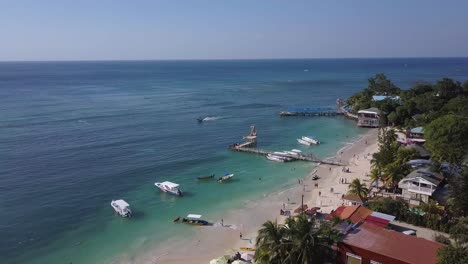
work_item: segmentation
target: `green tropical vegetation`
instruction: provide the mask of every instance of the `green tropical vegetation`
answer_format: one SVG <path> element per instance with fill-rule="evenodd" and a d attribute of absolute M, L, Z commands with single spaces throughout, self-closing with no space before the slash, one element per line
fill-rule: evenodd
<path fill-rule="evenodd" d="M 357 178 L 353 180 L 348 187 L 349 188 L 348 193 L 350 194 L 354 194 L 358 196 L 363 200 L 366 200 L 369 192 L 369 190 L 366 186 L 365 183 L 361 183 L 361 181 Z"/>
<path fill-rule="evenodd" d="M 463 264 L 468 263 L 468 218 L 466 217 L 460 219 L 457 224 L 453 225 L 453 226 L 450 230 L 450 236 L 452 240 L 448 244 L 447 246 L 440 249 L 438 253 L 438 264 Z"/>
<path fill-rule="evenodd" d="M 383 187 L 395 190 L 397 183 L 411 171 L 411 167 L 406 163 L 410 160 L 418 157 L 417 151 L 413 148 L 408 148 L 401 146 L 397 143 L 394 129 L 381 128 L 379 131 L 378 143 L 379 141 L 379 151 L 373 154 L 371 162 L 371 170 L 370 177 L 372 181 L 378 183 L 379 181 L 384 183 Z"/>
<path fill-rule="evenodd" d="M 458 166 L 462 165 L 468 146 L 468 116 L 461 116 L 452 114 L 448 114 L 440 117 L 428 124 L 425 128 L 425 138 L 427 141 L 425 146 L 431 153 L 432 160 L 441 163 L 445 161 Z"/>
<path fill-rule="evenodd" d="M 341 236 L 338 231 L 333 228 L 333 223 L 317 221 L 314 217 L 310 218 L 304 213 L 296 217 L 287 218 L 285 224 L 279 224 L 275 221 L 269 221 L 265 222 L 259 231 L 256 241 L 255 263 L 266 264 L 285 264 L 302 263 L 306 264 L 323 263 L 327 261 L 333 261 L 335 252 L 330 247 L 340 241 Z"/>

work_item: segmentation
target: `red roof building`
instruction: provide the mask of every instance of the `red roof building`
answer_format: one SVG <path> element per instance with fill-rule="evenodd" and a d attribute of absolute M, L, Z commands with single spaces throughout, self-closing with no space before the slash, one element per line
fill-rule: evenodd
<path fill-rule="evenodd" d="M 342 264 L 435 264 L 437 261 L 437 252 L 442 246 L 442 244 L 413 236 L 406 235 L 392 230 L 385 229 L 369 223 L 364 223 L 351 231 L 346 235 L 343 241 L 338 243 L 338 259 L 337 263 Z"/>

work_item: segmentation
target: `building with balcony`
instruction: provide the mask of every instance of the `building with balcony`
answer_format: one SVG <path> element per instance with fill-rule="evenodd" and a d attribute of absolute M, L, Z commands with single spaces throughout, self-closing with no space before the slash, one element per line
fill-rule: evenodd
<path fill-rule="evenodd" d="M 370 109 L 359 110 L 358 113 L 358 126 L 363 127 L 379 127 L 380 123 L 380 120 L 381 112 L 379 109 L 375 108 L 368 108 Z"/>
<path fill-rule="evenodd" d="M 402 195 L 405 200 L 409 202 L 409 204 L 417 206 L 422 202 L 427 203 L 429 199 L 433 194 L 439 186 L 444 179 L 442 175 L 438 173 L 433 172 L 428 169 L 424 168 L 425 169 L 418 169 L 413 171 L 400 181 L 398 185 L 399 188 L 402 189 Z"/>

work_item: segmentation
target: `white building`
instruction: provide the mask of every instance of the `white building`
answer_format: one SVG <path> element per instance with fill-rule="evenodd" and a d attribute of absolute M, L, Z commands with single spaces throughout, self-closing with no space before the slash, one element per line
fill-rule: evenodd
<path fill-rule="evenodd" d="M 409 174 L 403 179 L 399 182 L 398 187 L 402 189 L 402 194 L 404 199 L 408 201 L 412 205 L 418 205 L 422 202 L 427 203 L 432 195 L 438 187 L 443 180 L 443 176 L 438 173 L 432 172 L 427 169 L 419 169 L 413 171 Z"/>
<path fill-rule="evenodd" d="M 363 127 L 379 127 L 380 123 L 380 117 L 381 113 L 379 109 L 375 108 L 368 108 L 370 109 L 359 110 L 358 113 L 358 126 Z"/>

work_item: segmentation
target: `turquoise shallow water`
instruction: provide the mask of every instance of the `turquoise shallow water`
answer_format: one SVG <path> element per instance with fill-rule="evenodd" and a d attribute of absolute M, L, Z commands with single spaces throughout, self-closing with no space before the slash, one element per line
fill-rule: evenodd
<path fill-rule="evenodd" d="M 317 156 L 326 157 L 332 155 L 344 144 L 364 132 L 351 121 L 340 118 L 279 118 L 276 113 L 289 107 L 316 107 L 333 106 L 337 97 L 346 97 L 366 86 L 367 79 L 377 72 L 384 72 L 404 89 L 417 80 L 431 81 L 446 76 L 461 80 L 468 79 L 468 59 L 406 59 L 384 60 L 369 60 L 182 61 L 176 62 L 88 62 L 0 63 L 0 207 L 5 214 L 0 219 L 0 255 L 3 263 L 108 263 L 121 252 L 133 255 L 144 249 L 156 246 L 175 236 L 193 235 L 194 229 L 183 225 L 172 225 L 172 218 L 190 213 L 200 213 L 210 220 L 221 211 L 240 207 L 245 200 L 252 199 L 294 183 L 313 168 L 312 164 L 301 162 L 282 164 L 274 163 L 260 156 L 228 151 L 227 145 L 240 141 L 252 123 L 259 129 L 259 147 L 274 150 L 285 150 L 302 147 L 296 143 L 296 137 L 312 134 L 322 141 L 322 145 L 310 148 Z M 115 217 L 109 202 L 121 197 L 131 203 L 136 216 L 131 220 Z M 187 195 L 181 198 L 161 193 L 153 186 L 155 181 L 170 180 L 181 184 Z M 235 180 L 226 184 L 196 182 L 196 176 L 214 173 L 220 175 L 226 172 L 236 173 Z M 194 120 L 199 116 L 220 116 L 218 120 L 200 125 Z"/>

